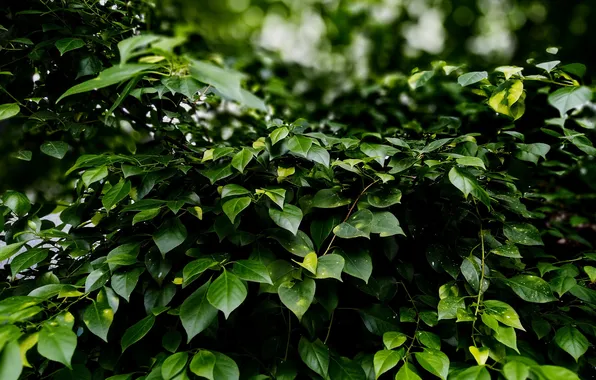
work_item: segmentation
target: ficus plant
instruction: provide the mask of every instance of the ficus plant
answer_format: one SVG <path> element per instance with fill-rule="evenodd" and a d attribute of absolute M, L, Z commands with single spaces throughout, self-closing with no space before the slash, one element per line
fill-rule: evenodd
<path fill-rule="evenodd" d="M 46 119 L 64 139 L 44 141 L 37 150 L 19 150 L 14 159 L 27 160 L 42 154 L 50 160 L 72 159 L 74 164 L 62 173 L 72 187 L 67 201 L 32 201 L 23 191 L 7 190 L 1 197 L 0 380 L 36 378 L 133 380 L 231 379 L 409 379 L 588 379 L 596 364 L 592 342 L 596 341 L 596 254 L 593 249 L 596 178 L 593 88 L 584 84 L 585 65 L 550 61 L 478 71 L 440 61 L 408 75 L 391 73 L 337 99 L 336 104 L 304 107 L 277 95 L 275 91 L 218 60 L 184 51 L 185 38 L 143 34 L 116 41 L 109 64 L 38 106 L 53 110 L 59 121 Z M 87 123 L 123 136 L 117 149 L 90 153 L 76 149 L 77 140 L 64 141 L 73 124 Z M 14 96 L 13 102 L 0 105 L 0 120 L 33 122 L 40 119 L 36 106 Z M 54 42 L 61 55 L 75 53 L 78 42 Z"/>

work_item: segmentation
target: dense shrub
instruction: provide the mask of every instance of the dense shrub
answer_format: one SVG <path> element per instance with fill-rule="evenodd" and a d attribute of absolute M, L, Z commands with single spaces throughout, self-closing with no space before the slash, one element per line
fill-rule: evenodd
<path fill-rule="evenodd" d="M 23 192 L 5 191 L 0 206 L 2 285 L 0 292 L 0 378 L 111 379 L 334 379 L 527 379 L 572 379 L 592 377 L 596 360 L 591 344 L 596 338 L 596 267 L 594 250 L 596 177 L 593 88 L 582 85 L 586 67 L 578 63 L 530 61 L 526 67 L 503 66 L 487 71 L 473 71 L 439 61 L 410 75 L 390 74 L 338 96 L 331 104 L 318 104 L 311 98 L 297 99 L 278 85 L 261 87 L 257 81 L 200 54 L 183 54 L 185 39 L 146 34 L 124 39 L 98 57 L 97 77 L 57 91 L 36 88 L 0 106 L 0 116 L 12 128 L 24 128 L 23 136 L 47 137 L 35 150 L 21 147 L 10 160 L 77 160 L 65 173 L 72 202 L 31 202 Z M 47 37 L 43 54 L 80 55 L 72 60 L 87 59 L 76 36 Z M 43 91 L 48 99 L 25 102 Z M 97 133 L 108 146 L 92 145 Z M 76 70 L 63 73 L 74 85 Z M 0 83 L 10 89 L 10 73 Z"/>

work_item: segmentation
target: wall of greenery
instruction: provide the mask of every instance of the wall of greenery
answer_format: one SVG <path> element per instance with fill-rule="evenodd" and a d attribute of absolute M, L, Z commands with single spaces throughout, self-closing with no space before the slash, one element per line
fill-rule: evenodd
<path fill-rule="evenodd" d="M 169 380 L 299 379 L 350 380 L 403 379 L 484 380 L 587 380 L 596 374 L 596 252 L 593 245 L 596 240 L 596 107 L 590 69 L 583 62 L 565 61 L 565 46 L 537 50 L 520 62 L 505 58 L 498 64 L 461 54 L 451 62 L 441 54 L 405 58 L 398 64 L 381 64 L 362 71 L 350 64 L 336 71 L 310 67 L 254 44 L 222 43 L 216 28 L 177 2 L 122 1 L 25 0 L 0 4 L 0 291 L 0 379 Z M 333 20 L 350 20 L 355 2 L 338 2 Z M 214 13 L 212 20 L 236 20 L 224 11 Z"/>

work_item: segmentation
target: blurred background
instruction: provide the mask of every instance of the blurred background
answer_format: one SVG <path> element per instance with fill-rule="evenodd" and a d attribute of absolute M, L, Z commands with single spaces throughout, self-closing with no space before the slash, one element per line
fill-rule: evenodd
<path fill-rule="evenodd" d="M 596 46 L 593 39 L 596 22 L 596 0 L 372 0 L 201 0 L 162 0 L 156 10 L 160 25 L 152 26 L 168 31 L 174 22 L 180 30 L 197 32 L 214 50 L 232 52 L 237 55 L 239 51 L 257 49 L 275 53 L 283 61 L 317 72 L 351 73 L 357 79 L 396 70 L 409 71 L 416 65 L 428 65 L 430 61 L 440 59 L 453 63 L 464 62 L 472 66 L 500 65 L 520 63 L 549 47 L 560 47 L 557 59 L 567 62 L 580 60 L 590 68 L 594 67 L 596 55 L 590 53 Z"/>

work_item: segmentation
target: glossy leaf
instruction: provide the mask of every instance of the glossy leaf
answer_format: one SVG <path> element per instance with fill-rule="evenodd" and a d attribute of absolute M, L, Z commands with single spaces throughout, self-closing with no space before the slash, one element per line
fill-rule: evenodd
<path fill-rule="evenodd" d="M 217 309 L 211 305 L 207 298 L 208 291 L 211 285 L 210 281 L 208 281 L 188 297 L 182 304 L 180 308 L 180 320 L 187 334 L 187 344 L 197 335 L 204 331 L 217 317 Z"/>
<path fill-rule="evenodd" d="M 207 298 L 210 304 L 222 311 L 227 319 L 230 313 L 236 309 L 247 298 L 247 289 L 244 283 L 234 274 L 224 270 L 222 274 L 216 279 L 213 282 L 209 287 Z"/>
<path fill-rule="evenodd" d="M 315 290 L 316 286 L 315 281 L 309 278 L 306 278 L 302 281 L 297 281 L 293 283 L 289 282 L 285 282 L 280 285 L 278 291 L 279 296 L 282 303 L 295 314 L 298 319 L 300 320 L 309 308 L 314 298 Z"/>

